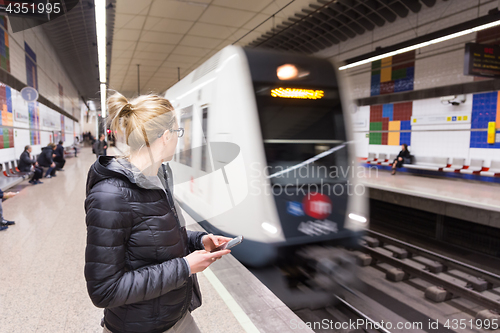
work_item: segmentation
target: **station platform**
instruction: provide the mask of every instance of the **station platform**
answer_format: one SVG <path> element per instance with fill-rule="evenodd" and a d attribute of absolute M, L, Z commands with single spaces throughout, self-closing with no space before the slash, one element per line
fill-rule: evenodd
<path fill-rule="evenodd" d="M 2 203 L 5 219 L 15 220 L 16 224 L 0 233 L 0 268 L 2 281 L 0 285 L 0 332 L 86 332 L 99 333 L 103 331 L 100 326 L 103 310 L 95 307 L 88 296 L 84 276 L 84 259 L 86 240 L 85 214 L 84 210 L 85 188 L 88 169 L 95 160 L 90 148 L 84 148 L 77 158 L 68 159 L 63 172 L 58 172 L 54 179 L 42 179 L 43 184 L 32 186 L 26 180 L 8 191 L 20 191 L 19 195 Z M 216 262 L 198 276 L 203 298 L 203 305 L 192 313 L 201 331 L 209 333 L 232 332 L 313 332 L 265 286 L 232 256 L 228 255 Z M 196 224 L 189 224 L 192 229 L 202 228 Z M 291 322 L 303 324 L 291 327 Z M 184 212 L 186 220 L 191 218 Z M 115 153 L 110 149 L 108 155 Z M 306 327 L 301 329 L 296 326 Z"/>
<path fill-rule="evenodd" d="M 405 173 L 398 173 L 392 176 L 389 171 L 378 169 L 367 172 L 368 177 L 361 179 L 362 183 L 371 190 L 377 190 L 422 198 L 431 199 L 435 201 L 468 207 L 482 209 L 488 211 L 500 212 L 500 196 L 497 195 L 500 188 L 500 184 L 445 178 L 441 178 Z"/>
<path fill-rule="evenodd" d="M 398 173 L 392 176 L 389 171 L 378 169 L 373 169 L 366 173 L 367 177 L 360 179 L 362 184 L 368 189 L 370 199 L 372 199 L 433 213 L 482 225 L 500 229 L 500 198 L 497 193 L 500 188 L 499 184 L 448 178 L 441 178 L 405 173 Z"/>

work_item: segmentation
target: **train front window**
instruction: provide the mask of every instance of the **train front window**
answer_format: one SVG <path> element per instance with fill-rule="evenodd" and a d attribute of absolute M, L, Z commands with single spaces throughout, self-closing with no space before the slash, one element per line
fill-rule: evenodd
<path fill-rule="evenodd" d="M 342 109 L 339 95 L 337 90 L 323 90 L 325 95 L 318 99 L 289 98 L 273 97 L 270 93 L 274 87 L 256 87 L 256 98 L 269 175 L 281 173 L 271 179 L 273 183 L 289 184 L 293 183 L 297 184 L 344 181 L 349 173 L 347 148 L 344 146 L 346 138 Z M 283 172 L 310 159 L 314 160 L 291 171 Z M 317 159 L 318 155 L 323 156 Z"/>

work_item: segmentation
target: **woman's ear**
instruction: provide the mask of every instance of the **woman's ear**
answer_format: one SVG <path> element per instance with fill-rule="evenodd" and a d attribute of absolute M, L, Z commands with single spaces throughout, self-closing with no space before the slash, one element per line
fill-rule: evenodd
<path fill-rule="evenodd" d="M 163 143 L 166 145 L 170 139 L 171 138 L 171 134 L 172 134 L 169 130 L 165 130 L 162 136 Z"/>

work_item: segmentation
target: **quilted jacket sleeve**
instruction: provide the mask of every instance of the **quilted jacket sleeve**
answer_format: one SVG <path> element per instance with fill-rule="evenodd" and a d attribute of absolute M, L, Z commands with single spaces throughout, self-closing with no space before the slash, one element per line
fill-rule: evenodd
<path fill-rule="evenodd" d="M 130 237 L 134 216 L 123 189 L 106 182 L 100 182 L 94 186 L 89 193 L 85 202 L 87 231 L 87 244 L 85 256 L 85 275 L 89 295 L 95 306 L 103 308 L 110 308 L 139 302 L 156 298 L 170 291 L 183 285 L 189 277 L 189 268 L 184 259 L 178 258 L 166 261 L 160 264 L 148 266 L 132 271 L 127 271 L 125 267 L 127 241 Z"/>
<path fill-rule="evenodd" d="M 187 234 L 190 252 L 193 252 L 197 250 L 204 250 L 204 247 L 202 243 L 202 237 L 207 234 L 206 232 L 202 232 L 192 231 L 186 230 Z"/>

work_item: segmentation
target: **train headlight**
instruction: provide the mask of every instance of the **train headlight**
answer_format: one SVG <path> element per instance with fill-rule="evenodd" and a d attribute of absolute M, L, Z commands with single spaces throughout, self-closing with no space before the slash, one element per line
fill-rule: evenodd
<path fill-rule="evenodd" d="M 278 67 L 277 71 L 277 75 L 280 80 L 288 80 L 293 79 L 297 77 L 299 72 L 296 66 L 290 64 L 286 64 L 279 67 Z"/>
<path fill-rule="evenodd" d="M 368 222 L 366 221 L 368 220 L 364 217 L 363 216 L 352 213 L 348 214 L 349 218 L 357 222 L 364 223 Z"/>
<path fill-rule="evenodd" d="M 272 234 L 276 234 L 278 231 L 278 229 L 274 226 L 271 224 L 267 222 L 263 222 L 261 225 L 263 229 L 267 231 Z"/>

